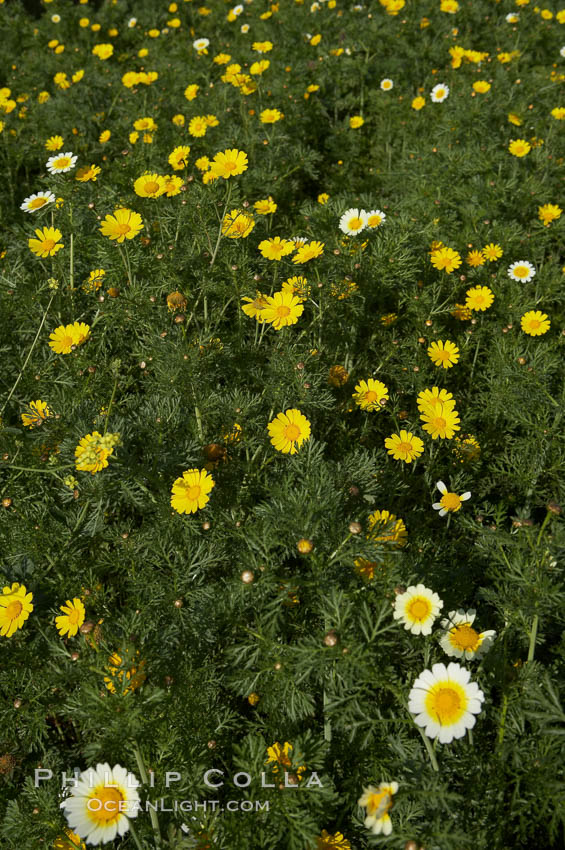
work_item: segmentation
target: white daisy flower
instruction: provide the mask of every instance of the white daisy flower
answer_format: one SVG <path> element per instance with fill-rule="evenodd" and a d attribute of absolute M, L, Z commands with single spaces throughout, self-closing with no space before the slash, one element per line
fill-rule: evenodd
<path fill-rule="evenodd" d="M 392 797 L 398 790 L 398 783 L 394 782 L 388 783 L 383 782 L 377 787 L 370 785 L 364 789 L 362 795 L 358 801 L 358 805 L 365 807 L 367 811 L 367 815 L 364 821 L 365 826 L 370 829 L 375 834 L 389 835 L 392 831 L 392 825 L 390 817 L 388 813 L 392 806 Z"/>
<path fill-rule="evenodd" d="M 210 43 L 208 39 L 204 38 L 198 38 L 193 43 L 193 48 L 199 52 L 206 49 Z"/>
<path fill-rule="evenodd" d="M 528 282 L 532 280 L 536 273 L 535 268 L 529 261 L 518 261 L 509 266 L 507 272 L 509 277 L 514 280 L 520 282 Z"/>
<path fill-rule="evenodd" d="M 481 657 L 489 650 L 496 637 L 496 632 L 492 630 L 479 632 L 472 627 L 477 613 L 473 608 L 466 611 L 460 609 L 456 611 L 450 611 L 446 619 L 441 620 L 441 627 L 446 631 L 440 640 L 440 644 L 447 655 L 468 660 Z"/>
<path fill-rule="evenodd" d="M 393 88 L 394 84 L 392 80 L 388 78 L 386 78 L 381 81 L 380 86 L 381 90 L 385 91 L 389 91 Z"/>
<path fill-rule="evenodd" d="M 564 58 L 565 58 L 565 44 L 560 50 L 560 56 Z"/>
<path fill-rule="evenodd" d="M 436 593 L 421 584 L 407 588 L 405 592 L 396 596 L 393 615 L 394 619 L 401 621 L 407 630 L 416 635 L 422 634 L 427 635 L 431 634 L 433 624 L 443 606 L 443 602 Z"/>
<path fill-rule="evenodd" d="M 312 13 L 313 13 L 317 11 L 321 8 L 319 3 L 318 2 L 314 2 L 311 4 L 310 11 Z"/>
<path fill-rule="evenodd" d="M 449 87 L 445 84 L 438 84 L 431 90 L 430 95 L 432 102 L 437 103 L 441 103 L 448 97 L 449 93 Z"/>
<path fill-rule="evenodd" d="M 512 13 L 507 14 L 505 18 L 506 22 L 511 23 L 517 23 L 519 20 L 519 15 L 520 14 L 511 12 Z"/>
<path fill-rule="evenodd" d="M 376 209 L 370 211 L 366 213 L 367 217 L 367 226 L 370 228 L 376 228 L 380 226 L 386 219 L 385 213 L 380 210 Z"/>
<path fill-rule="evenodd" d="M 129 818 L 137 817 L 140 799 L 137 789 L 139 783 L 135 776 L 119 765 L 110 768 L 109 763 L 98 763 L 95 769 L 91 768 L 81 773 L 76 785 L 70 789 L 70 795 L 60 805 L 64 810 L 70 828 L 90 844 L 100 844 L 114 840 L 117 835 L 123 836 L 129 829 Z"/>
<path fill-rule="evenodd" d="M 472 729 L 476 721 L 475 715 L 481 712 L 484 695 L 475 682 L 471 682 L 469 670 L 452 661 L 447 667 L 441 663 L 434 664 L 431 671 L 427 669 L 417 678 L 409 694 L 408 710 L 415 715 L 414 720 L 419 727 L 423 727 L 426 735 L 432 739 L 438 738 L 441 743 L 449 743 L 455 738 L 462 738 L 468 729 Z"/>
<path fill-rule="evenodd" d="M 136 26 L 137 22 L 137 18 L 133 17 L 132 17 L 128 20 L 127 24 L 128 28 L 133 28 Z"/>
<path fill-rule="evenodd" d="M 243 34 L 245 34 L 249 31 L 250 27 L 250 25 L 248 24 L 242 24 L 240 30 Z"/>
<path fill-rule="evenodd" d="M 70 152 L 62 154 L 57 154 L 49 158 L 46 164 L 46 167 L 51 174 L 55 174 L 64 173 L 70 171 L 75 165 L 78 157 Z"/>
<path fill-rule="evenodd" d="M 362 231 L 367 226 L 367 215 L 365 210 L 360 210 L 356 208 L 353 208 L 346 211 L 340 218 L 339 227 L 346 235 L 354 235 Z"/>
<path fill-rule="evenodd" d="M 443 481 L 437 481 L 436 486 L 442 495 L 440 502 L 433 503 L 432 506 L 434 510 L 438 510 L 441 518 L 449 512 L 457 512 L 461 507 L 461 503 L 471 498 L 471 492 L 467 491 L 460 496 L 454 492 L 449 492 L 447 487 Z"/>
<path fill-rule="evenodd" d="M 243 5 L 239 4 L 232 9 L 232 13 L 236 16 L 239 16 L 244 10 L 244 9 Z"/>
<path fill-rule="evenodd" d="M 29 213 L 35 212 L 50 203 L 55 202 L 56 198 L 54 194 L 46 191 L 46 192 L 35 193 L 25 199 L 19 208 Z"/>
<path fill-rule="evenodd" d="M 59 23 L 61 20 L 61 16 L 57 14 L 53 14 L 51 17 L 51 21 L 54 23 Z"/>

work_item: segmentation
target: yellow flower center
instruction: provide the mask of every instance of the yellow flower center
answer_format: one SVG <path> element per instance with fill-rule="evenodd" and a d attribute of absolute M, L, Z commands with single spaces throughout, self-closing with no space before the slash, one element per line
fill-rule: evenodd
<path fill-rule="evenodd" d="M 118 789 L 99 786 L 94 791 L 87 804 L 87 809 L 89 817 L 98 825 L 105 824 L 111 821 L 117 820 L 121 815 L 119 808 L 119 804 L 124 798 L 122 794 Z"/>
<path fill-rule="evenodd" d="M 379 216 L 370 216 L 368 220 L 368 224 L 371 228 L 372 227 L 378 226 L 381 222 L 381 217 Z"/>
<path fill-rule="evenodd" d="M 118 222 L 115 227 L 115 232 L 119 234 L 120 235 L 124 235 L 128 233 L 131 229 L 130 225 L 128 223 L 122 222 L 123 223 Z"/>
<path fill-rule="evenodd" d="M 442 496 L 440 502 L 441 506 L 449 511 L 455 511 L 459 509 L 461 505 L 461 499 L 457 494 L 453 493 L 447 493 Z"/>
<path fill-rule="evenodd" d="M 486 300 L 485 296 L 482 294 L 475 294 L 473 298 L 474 302 L 477 306 L 481 306 L 485 304 Z"/>
<path fill-rule="evenodd" d="M 5 609 L 6 615 L 9 620 L 16 620 L 20 615 L 23 609 L 23 604 L 19 601 L 15 600 L 8 604 Z"/>
<path fill-rule="evenodd" d="M 462 702 L 460 690 L 448 685 L 432 690 L 426 699 L 428 711 L 432 714 L 436 716 L 441 725 L 450 725 L 457 722 L 464 710 Z"/>
<path fill-rule="evenodd" d="M 51 239 L 45 239 L 42 244 L 42 250 L 50 252 L 54 247 L 55 245 L 55 241 Z"/>
<path fill-rule="evenodd" d="M 410 602 L 408 606 L 407 611 L 414 620 L 423 620 L 430 614 L 431 606 L 428 600 L 418 597 Z"/>
<path fill-rule="evenodd" d="M 53 164 L 55 168 L 62 169 L 68 167 L 71 161 L 68 157 L 59 157 Z"/>
<path fill-rule="evenodd" d="M 443 97 L 445 93 L 445 90 L 443 89 L 439 89 L 436 93 L 436 97 Z"/>
<path fill-rule="evenodd" d="M 365 399 L 367 402 L 372 403 L 376 401 L 378 397 L 377 393 L 373 390 L 370 390 L 365 393 Z"/>
<path fill-rule="evenodd" d="M 68 615 L 68 619 L 69 623 L 73 625 L 77 624 L 80 617 L 80 613 L 77 609 L 73 609 Z"/>
<path fill-rule="evenodd" d="M 155 181 L 150 181 L 146 183 L 144 188 L 147 193 L 152 194 L 158 192 L 159 188 L 159 183 Z"/>
<path fill-rule="evenodd" d="M 186 495 L 189 500 L 197 500 L 201 493 L 201 489 L 200 485 L 192 485 L 186 489 Z"/>
<path fill-rule="evenodd" d="M 32 200 L 29 205 L 29 208 L 35 210 L 40 208 L 48 202 L 46 197 L 40 197 Z"/>
<path fill-rule="evenodd" d="M 236 162 L 232 160 L 227 160 L 229 161 L 224 162 L 223 166 L 226 170 L 231 171 L 235 170 L 237 166 Z M 201 129 L 203 125 L 199 125 L 199 129 Z"/>
<path fill-rule="evenodd" d="M 370 795 L 367 804 L 367 815 L 373 815 L 376 811 L 381 811 L 381 817 L 391 809 L 392 805 L 392 798 L 388 791 L 384 790 Z"/>
<path fill-rule="evenodd" d="M 436 417 L 436 418 L 432 420 L 432 424 L 436 430 L 442 430 L 446 428 L 447 424 L 445 419 L 441 417 Z"/>
<path fill-rule="evenodd" d="M 470 649 L 473 650 L 477 649 L 480 644 L 479 633 L 468 624 L 461 624 L 452 630 L 450 638 L 452 644 L 459 649 L 464 650 Z"/>
<path fill-rule="evenodd" d="M 529 326 L 531 330 L 536 330 L 540 328 L 541 322 L 537 319 L 530 319 L 529 322 Z"/>
<path fill-rule="evenodd" d="M 451 354 L 448 350 L 444 349 L 437 349 L 435 353 L 436 358 L 442 361 L 446 361 L 450 359 Z"/>
<path fill-rule="evenodd" d="M 299 426 L 293 423 L 291 423 L 285 427 L 285 437 L 290 441 L 295 441 L 299 438 L 300 434 L 300 430 Z"/>
<path fill-rule="evenodd" d="M 349 222 L 349 229 L 354 230 L 359 230 L 363 225 L 363 221 L 358 217 L 353 217 Z"/>
<path fill-rule="evenodd" d="M 529 272 L 529 271 L 528 267 L 521 265 L 523 266 L 518 266 L 514 268 L 513 272 L 514 276 L 520 278 L 524 278 L 528 276 Z"/>
<path fill-rule="evenodd" d="M 397 447 L 398 451 L 403 452 L 409 453 L 412 451 L 413 447 L 411 443 L 407 442 L 400 442 Z"/>
<path fill-rule="evenodd" d="M 285 305 L 279 305 L 276 309 L 276 315 L 281 318 L 284 318 L 288 316 L 291 312 L 291 308 Z"/>

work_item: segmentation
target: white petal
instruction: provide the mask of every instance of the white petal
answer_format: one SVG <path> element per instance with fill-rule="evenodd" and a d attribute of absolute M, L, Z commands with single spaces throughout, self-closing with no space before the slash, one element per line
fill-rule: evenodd
<path fill-rule="evenodd" d="M 439 480 L 436 484 L 437 489 L 443 494 L 441 495 L 443 495 L 448 492 L 448 489 L 443 481 Z"/>
<path fill-rule="evenodd" d="M 460 500 L 463 501 L 465 501 L 471 498 L 471 492 L 467 491 L 460 496 Z"/>

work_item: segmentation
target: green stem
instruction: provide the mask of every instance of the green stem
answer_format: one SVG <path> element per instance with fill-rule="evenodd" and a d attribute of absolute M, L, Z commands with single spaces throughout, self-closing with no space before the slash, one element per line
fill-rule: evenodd
<path fill-rule="evenodd" d="M 143 784 L 148 786 L 149 782 L 149 779 L 138 744 L 134 741 L 134 753 L 140 773 Z M 149 811 L 155 840 L 157 846 L 161 846 L 161 835 L 156 811 L 150 807 Z"/>
<path fill-rule="evenodd" d="M 108 430 L 109 420 L 114 400 L 118 382 L 118 377 L 116 376 L 112 393 L 108 408 L 106 415 L 106 420 L 103 437 L 105 436 Z"/>
<path fill-rule="evenodd" d="M 32 468 L 10 465 L 6 468 L 22 471 L 28 472 L 33 472 L 43 474 L 51 474 L 57 476 L 61 481 L 63 480 L 58 473 L 66 469 L 70 469 L 74 468 L 74 464 L 70 464 L 60 467 L 56 470 L 44 469 Z"/>
<path fill-rule="evenodd" d="M 534 658 L 536 641 L 539 619 L 538 615 L 536 613 L 533 618 L 530 633 L 529 649 L 528 651 L 527 662 L 531 662 Z"/>
<path fill-rule="evenodd" d="M 505 731 L 505 727 L 506 717 L 508 706 L 508 696 L 504 694 L 500 721 L 499 728 L 498 736 L 497 747 L 499 753 L 503 743 Z"/>
<path fill-rule="evenodd" d="M 128 279 L 130 286 L 133 286 L 130 264 L 129 263 L 129 259 L 126 248 L 119 245 L 120 254 Z"/>
<path fill-rule="evenodd" d="M 439 772 L 439 768 L 436 757 L 429 739 L 422 728 L 418 727 L 420 733 L 424 742 L 427 751 L 434 771 Z"/>
<path fill-rule="evenodd" d="M 224 209 L 221 217 L 216 244 L 210 262 L 210 267 L 214 264 L 219 247 L 222 235 L 222 226 L 225 216 L 229 202 L 231 194 L 231 183 L 228 183 L 225 202 L 224 205 Z"/>
<path fill-rule="evenodd" d="M 0 417 L 3 414 L 17 386 L 28 363 L 36 344 L 46 319 L 49 310 L 55 294 L 54 292 L 50 299 L 31 347 L 29 352 L 17 378 L 8 396 L 0 413 Z"/>
<path fill-rule="evenodd" d="M 143 850 L 143 847 L 141 843 L 134 827 L 133 824 L 132 820 L 128 818 L 129 827 L 133 838 L 135 843 L 138 850 Z"/>

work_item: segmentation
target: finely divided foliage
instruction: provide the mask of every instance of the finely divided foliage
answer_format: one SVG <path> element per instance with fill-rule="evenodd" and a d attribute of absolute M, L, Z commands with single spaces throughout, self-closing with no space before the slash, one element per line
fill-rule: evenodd
<path fill-rule="evenodd" d="M 102 846 L 125 850 L 361 850 L 378 846 L 401 850 L 558 850 L 565 834 L 563 751 L 565 681 L 563 534 L 564 288 L 563 217 L 565 6 L 543 0 L 364 0 L 229 0 L 0 0 L 0 314 L 2 365 L 0 408 L 0 845 L 8 850 Z M 79 783 L 62 789 L 61 775 L 75 772 Z"/>

